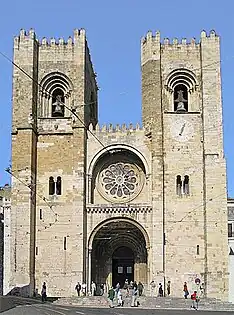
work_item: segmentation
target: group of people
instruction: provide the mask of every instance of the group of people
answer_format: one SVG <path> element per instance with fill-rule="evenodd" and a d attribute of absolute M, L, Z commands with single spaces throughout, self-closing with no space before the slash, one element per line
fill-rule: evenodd
<path fill-rule="evenodd" d="M 130 296 L 131 298 L 131 307 L 137 307 L 139 306 L 139 302 L 137 299 L 137 297 L 142 295 L 144 286 L 141 282 L 138 282 L 138 285 L 136 281 L 130 281 L 130 284 L 128 280 L 129 279 L 126 279 L 122 290 L 121 287 L 119 283 L 118 282 L 115 288 L 111 287 L 109 291 L 108 292 L 108 298 L 110 303 L 109 305 L 112 309 L 114 306 L 114 302 L 116 298 L 117 302 L 117 306 L 121 306 L 120 307 L 124 305 L 124 297 L 126 297 Z"/>
<path fill-rule="evenodd" d="M 113 308 L 114 306 L 114 301 L 117 300 L 117 306 L 124 306 L 124 297 L 131 296 L 131 307 L 137 307 L 139 304 L 137 297 L 142 295 L 144 287 L 141 282 L 131 281 L 130 280 L 130 284 L 127 278 L 122 289 L 119 283 L 116 284 L 115 288 L 111 287 L 108 291 L 108 298 L 110 303 L 110 307 Z M 200 279 L 195 279 L 195 284 L 192 290 L 191 298 L 192 302 L 191 308 L 196 309 L 197 311 L 200 298 L 204 296 L 204 289 L 205 291 L 204 283 L 200 283 Z M 85 283 L 80 284 L 79 281 L 75 287 L 78 296 L 87 296 L 87 287 Z M 45 302 L 47 298 L 47 291 L 46 284 L 47 283 L 43 282 L 41 293 L 42 302 Z M 96 295 L 97 288 L 96 283 L 92 280 L 90 289 L 92 296 Z M 184 282 L 183 290 L 184 294 L 184 298 L 187 299 L 190 294 L 188 288 L 187 282 Z M 153 280 L 150 284 L 151 290 L 151 296 L 155 296 L 156 284 Z M 158 288 L 158 297 L 164 297 L 163 287 L 161 283 L 159 283 Z M 167 296 L 170 296 L 171 292 L 171 282 L 168 280 L 166 288 L 167 292 Z M 103 295 L 105 290 L 105 285 L 101 283 L 100 288 L 100 295 Z"/>
<path fill-rule="evenodd" d="M 87 292 L 87 287 L 86 283 L 84 283 L 80 284 L 79 282 L 76 284 L 75 289 L 77 291 L 77 295 L 80 296 L 84 296 L 88 295 L 95 296 L 97 291 L 97 286 L 95 282 L 93 281 L 91 282 L 90 291 Z M 104 293 L 104 284 L 101 284 L 100 287 L 100 295 L 103 295 Z"/>
<path fill-rule="evenodd" d="M 191 308 L 192 308 L 196 310 L 198 309 L 198 305 L 199 305 L 200 298 L 204 297 L 205 289 L 204 283 L 200 283 L 200 279 L 196 278 L 198 279 L 195 279 L 195 284 L 192 290 L 193 294 L 192 292 L 191 297 L 192 303 Z M 187 282 L 184 282 L 184 289 L 183 287 L 184 294 L 184 298 L 187 299 L 190 293 L 189 292 Z"/>
<path fill-rule="evenodd" d="M 154 280 L 153 281 L 152 280 L 150 284 L 151 290 L 151 296 L 153 296 L 157 295 L 159 297 L 163 297 L 164 295 L 162 283 L 159 283 L 158 288 L 158 292 L 156 295 L 156 284 Z M 167 294 L 169 297 L 170 293 L 170 281 L 168 281 L 167 286 Z"/>

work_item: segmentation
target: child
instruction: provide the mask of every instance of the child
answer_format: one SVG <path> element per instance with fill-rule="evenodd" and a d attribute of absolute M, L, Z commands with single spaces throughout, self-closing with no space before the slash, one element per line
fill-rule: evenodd
<path fill-rule="evenodd" d="M 191 296 L 192 302 L 192 306 L 190 307 L 196 310 L 198 309 L 198 304 L 199 300 L 197 294 L 197 293 L 195 290 L 194 292 Z"/>

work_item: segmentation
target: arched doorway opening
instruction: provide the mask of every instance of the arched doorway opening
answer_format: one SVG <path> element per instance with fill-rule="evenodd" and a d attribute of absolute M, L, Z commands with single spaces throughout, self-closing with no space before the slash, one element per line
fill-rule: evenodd
<path fill-rule="evenodd" d="M 94 281 L 98 284 L 106 284 L 109 286 L 113 285 L 114 286 L 119 282 L 122 287 L 125 280 L 134 281 L 140 281 L 147 284 L 147 242 L 142 230 L 137 226 L 140 224 L 128 219 L 116 218 L 106 222 L 100 227 L 93 236 L 91 243 L 92 251 L 90 259 L 91 267 L 90 281 Z"/>
<path fill-rule="evenodd" d="M 125 246 L 121 246 L 115 250 L 112 256 L 112 283 L 114 287 L 118 282 L 122 288 L 126 279 L 128 279 L 129 282 L 134 280 L 134 262 L 135 260 L 134 253 L 130 247 Z"/>

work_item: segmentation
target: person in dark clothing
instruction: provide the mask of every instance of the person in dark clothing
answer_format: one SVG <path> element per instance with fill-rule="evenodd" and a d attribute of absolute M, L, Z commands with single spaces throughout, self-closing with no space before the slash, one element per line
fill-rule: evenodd
<path fill-rule="evenodd" d="M 104 293 L 104 284 L 100 284 L 100 295 L 102 296 Z"/>
<path fill-rule="evenodd" d="M 44 282 L 42 286 L 41 294 L 42 302 L 45 302 L 47 298 L 46 289 L 46 283 Z"/>
<path fill-rule="evenodd" d="M 187 286 L 187 282 L 184 282 L 184 290 L 183 288 L 184 293 L 184 297 L 186 300 L 189 294 L 188 287 Z"/>
<path fill-rule="evenodd" d="M 158 295 L 159 297 L 163 297 L 163 290 L 162 285 L 163 284 L 159 283 L 159 288 Z"/>
<path fill-rule="evenodd" d="M 143 285 L 141 282 L 139 282 L 137 287 L 138 289 L 139 296 L 142 296 L 144 286 Z"/>
<path fill-rule="evenodd" d="M 168 281 L 167 286 L 167 295 L 170 296 L 171 290 L 171 286 L 170 288 L 171 283 L 172 282 Z"/>
<path fill-rule="evenodd" d="M 81 286 L 82 285 L 78 282 L 75 288 L 76 292 L 77 290 L 77 295 L 80 296 Z"/>
<path fill-rule="evenodd" d="M 113 303 L 115 295 L 115 291 L 112 286 L 108 292 L 108 298 L 110 302 L 109 305 L 110 308 L 113 308 L 114 307 Z"/>

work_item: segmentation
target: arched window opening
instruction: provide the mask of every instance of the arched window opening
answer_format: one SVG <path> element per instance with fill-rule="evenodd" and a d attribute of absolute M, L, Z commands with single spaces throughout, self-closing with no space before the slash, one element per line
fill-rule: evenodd
<path fill-rule="evenodd" d="M 188 110 L 188 91 L 186 86 L 182 84 L 179 84 L 175 86 L 174 91 L 174 111 L 178 112 L 179 113 L 187 112 Z"/>
<path fill-rule="evenodd" d="M 54 195 L 55 191 L 55 184 L 54 179 L 55 178 L 51 177 L 49 179 L 49 195 Z"/>
<path fill-rule="evenodd" d="M 189 176 L 187 175 L 185 175 L 183 183 L 183 190 L 185 195 L 189 195 Z"/>
<path fill-rule="evenodd" d="M 52 96 L 52 117 L 64 117 L 64 107 L 65 101 L 64 92 L 60 89 L 58 88 L 54 90 Z"/>
<path fill-rule="evenodd" d="M 64 108 L 72 108 L 73 104 L 72 92 L 73 90 L 73 85 L 70 79 L 64 74 L 57 71 L 56 72 L 52 72 L 48 74 L 41 80 L 40 85 L 39 97 L 38 116 L 39 118 L 64 117 L 69 113 Z"/>
<path fill-rule="evenodd" d="M 61 191 L 62 185 L 60 184 L 62 184 L 60 175 L 58 178 L 57 176 L 56 189 L 56 193 L 57 195 L 61 195 Z"/>
<path fill-rule="evenodd" d="M 177 195 L 181 195 L 182 193 L 182 183 L 181 176 L 179 175 L 177 175 L 176 182 L 176 193 Z"/>

